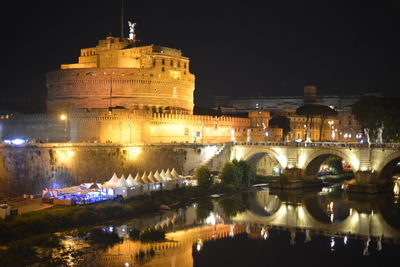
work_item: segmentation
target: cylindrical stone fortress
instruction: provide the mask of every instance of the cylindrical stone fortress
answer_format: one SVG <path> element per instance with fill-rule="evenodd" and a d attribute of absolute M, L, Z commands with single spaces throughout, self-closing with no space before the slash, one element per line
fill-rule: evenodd
<path fill-rule="evenodd" d="M 61 65 L 61 70 L 49 72 L 46 78 L 46 84 L 48 89 L 47 108 L 49 113 L 55 113 L 80 108 L 106 108 L 119 106 L 127 108 L 140 109 L 149 109 L 158 112 L 169 111 L 188 114 L 192 114 L 194 103 L 194 75 L 189 72 L 189 59 L 180 55 L 182 51 L 164 47 L 151 45 L 145 46 L 137 46 L 135 41 L 122 38 L 109 37 L 105 40 L 99 41 L 99 45 L 94 48 L 82 49 L 78 64 Z"/>

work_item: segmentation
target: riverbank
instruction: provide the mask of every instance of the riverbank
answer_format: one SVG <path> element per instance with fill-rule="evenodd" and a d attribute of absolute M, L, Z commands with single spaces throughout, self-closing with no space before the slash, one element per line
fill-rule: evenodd
<path fill-rule="evenodd" d="M 5 221 L 0 221 L 0 244 L 4 245 L 11 241 L 19 240 L 29 236 L 63 231 L 78 227 L 100 224 L 115 219 L 126 219 L 159 210 L 161 205 L 171 206 L 181 204 L 187 201 L 214 194 L 227 193 L 232 193 L 235 191 L 232 187 L 216 184 L 208 189 L 196 187 L 184 187 L 169 191 L 163 191 L 153 192 L 148 195 L 138 196 L 119 202 L 108 201 L 87 206 L 61 207 L 57 206 L 42 210 L 26 213 L 15 217 Z"/>

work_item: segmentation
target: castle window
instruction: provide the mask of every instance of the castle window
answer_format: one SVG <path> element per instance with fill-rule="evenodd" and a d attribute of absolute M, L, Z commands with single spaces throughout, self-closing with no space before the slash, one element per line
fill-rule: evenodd
<path fill-rule="evenodd" d="M 165 72 L 165 68 L 163 66 L 161 69 L 162 72 Z"/>
<path fill-rule="evenodd" d="M 177 64 L 178 67 L 180 67 L 180 61 L 178 61 Z"/>
<path fill-rule="evenodd" d="M 186 63 L 184 63 L 184 67 L 186 70 Z"/>
<path fill-rule="evenodd" d="M 173 60 L 170 61 L 170 66 L 173 66 Z"/>
<path fill-rule="evenodd" d="M 165 59 L 162 59 L 162 65 L 165 65 Z"/>

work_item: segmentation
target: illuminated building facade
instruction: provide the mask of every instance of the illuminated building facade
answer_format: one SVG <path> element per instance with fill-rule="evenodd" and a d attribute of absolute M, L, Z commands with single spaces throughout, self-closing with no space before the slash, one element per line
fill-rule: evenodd
<path fill-rule="evenodd" d="M 144 109 L 156 112 L 168 112 L 186 114 L 193 114 L 194 100 L 193 96 L 195 79 L 194 75 L 189 72 L 189 58 L 183 57 L 180 50 L 154 45 L 140 45 L 138 41 L 125 38 L 108 37 L 104 40 L 100 40 L 96 47 L 81 49 L 78 63 L 61 65 L 61 69 L 48 73 L 46 79 L 46 85 L 48 89 L 47 106 L 48 112 L 54 113 L 82 108 L 106 108 L 118 106 L 130 109 Z"/>
<path fill-rule="evenodd" d="M 145 45 L 136 39 L 132 31 L 129 38 L 109 37 L 99 41 L 96 47 L 81 49 L 78 63 L 61 65 L 60 69 L 48 73 L 46 77 L 46 85 L 48 89 L 47 102 L 47 114 L 27 115 L 17 114 L 0 117 L 0 125 L 3 125 L 0 132 L 0 139 L 24 138 L 44 142 L 85 142 L 118 143 L 201 142 L 211 143 L 215 142 L 244 141 L 250 142 L 280 140 L 282 136 L 282 129 L 272 129 L 268 132 L 269 112 L 250 112 L 248 118 L 217 116 L 193 115 L 194 101 L 195 77 L 189 70 L 189 58 L 182 56 L 181 50 L 155 45 Z"/>

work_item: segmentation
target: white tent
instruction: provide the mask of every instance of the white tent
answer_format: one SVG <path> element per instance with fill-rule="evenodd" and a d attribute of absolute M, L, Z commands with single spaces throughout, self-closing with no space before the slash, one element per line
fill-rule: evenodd
<path fill-rule="evenodd" d="M 148 180 L 146 172 L 144 172 L 141 178 L 141 180 L 142 180 L 144 184 L 149 184 L 150 182 Z"/>
<path fill-rule="evenodd" d="M 156 172 L 153 177 L 154 177 L 157 182 L 162 182 L 163 180 L 158 171 L 157 169 Z"/>
<path fill-rule="evenodd" d="M 163 181 L 167 181 L 168 179 L 167 180 L 166 174 L 164 170 L 163 168 L 160 174 L 160 176 Z"/>
<path fill-rule="evenodd" d="M 169 169 L 168 168 L 165 175 L 167 179 L 168 180 L 172 180 L 173 178 Z"/>
<path fill-rule="evenodd" d="M 111 188 L 112 188 L 114 184 L 116 184 L 119 180 L 119 179 L 116 174 L 115 172 L 112 177 L 111 177 L 109 181 L 105 182 L 102 187 Z"/>
<path fill-rule="evenodd" d="M 124 175 L 122 175 L 118 182 L 113 185 L 117 188 L 122 187 L 129 187 L 129 185 L 127 183 Z"/>
<path fill-rule="evenodd" d="M 156 180 L 154 179 L 152 171 L 151 171 L 149 175 L 147 177 L 151 184 L 152 183 L 156 183 Z"/>
<path fill-rule="evenodd" d="M 134 179 L 138 184 L 143 185 L 144 183 L 141 179 L 140 175 L 139 174 L 138 172 Z"/>
<path fill-rule="evenodd" d="M 173 168 L 171 172 L 171 176 L 176 179 L 177 179 L 181 178 L 179 174 L 178 174 L 174 168 Z"/>
<path fill-rule="evenodd" d="M 126 183 L 127 183 L 129 187 L 131 187 L 139 185 L 138 182 L 135 181 L 131 174 L 130 173 L 127 179 L 126 178 Z"/>

